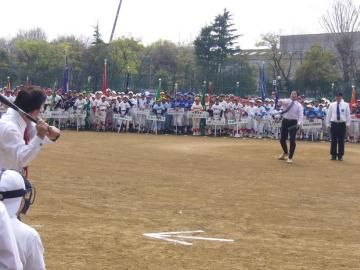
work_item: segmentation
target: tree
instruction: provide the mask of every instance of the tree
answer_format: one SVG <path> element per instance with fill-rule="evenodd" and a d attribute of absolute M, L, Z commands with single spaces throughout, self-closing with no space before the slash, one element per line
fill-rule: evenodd
<path fill-rule="evenodd" d="M 104 61 L 107 55 L 107 50 L 106 45 L 102 39 L 99 28 L 98 22 L 94 27 L 93 39 L 91 43 L 91 46 L 87 49 L 84 57 L 87 61 L 85 72 L 92 78 L 91 83 L 91 87 L 94 91 L 100 89 L 101 84 L 102 80 L 102 76 Z"/>
<path fill-rule="evenodd" d="M 16 67 L 16 72 L 19 82 L 24 82 L 28 75 L 32 83 L 44 86 L 48 86 L 53 85 L 54 82 L 62 72 L 63 66 L 63 47 L 52 45 L 46 41 L 42 40 L 32 40 L 28 41 L 24 40 L 15 42 L 13 50 L 13 56 Z"/>
<path fill-rule="evenodd" d="M 342 73 L 343 80 L 348 83 L 352 79 L 356 79 L 356 55 L 354 52 L 354 33 L 360 31 L 360 5 L 358 5 L 352 0 L 335 0 L 333 3 L 332 9 L 326 12 L 322 17 L 321 24 L 324 29 L 331 34 L 335 47 L 339 55 L 340 62 L 340 66 Z"/>
<path fill-rule="evenodd" d="M 284 81 L 286 90 L 290 90 L 290 80 L 292 63 L 295 52 L 285 52 L 280 50 L 280 35 L 275 33 L 268 33 L 261 36 L 261 41 L 256 44 L 257 47 L 266 47 L 270 50 L 271 54 L 271 59 L 272 63 L 271 65 L 274 73 L 274 77 L 280 76 Z"/>
<path fill-rule="evenodd" d="M 40 40 L 45 41 L 47 40 L 47 36 L 46 34 L 41 28 L 37 27 L 29 30 L 21 30 L 19 31 L 14 39 L 14 41 L 35 40 Z"/>
<path fill-rule="evenodd" d="M 340 77 L 336 68 L 336 56 L 333 54 L 324 50 L 320 45 L 314 45 L 306 54 L 303 64 L 297 69 L 296 74 L 296 79 L 302 87 L 316 97 L 321 96 L 325 96 L 331 94 L 331 84 L 336 81 L 340 79 Z"/>
<path fill-rule="evenodd" d="M 7 41 L 3 39 L 0 39 L 0 85 L 2 85 L 2 82 L 6 81 L 6 77 L 9 76 L 13 77 L 14 74 L 13 74 L 10 63 L 11 63 L 10 58 L 10 53 L 9 53 Z"/>
<path fill-rule="evenodd" d="M 206 26 L 201 29 L 199 36 L 194 41 L 196 60 L 197 64 L 201 67 L 205 80 L 209 81 L 211 77 L 215 75 L 216 67 L 215 54 L 213 49 L 215 46 L 215 40 L 212 34 L 213 28 L 212 26 Z"/>
<path fill-rule="evenodd" d="M 178 52 L 178 47 L 173 42 L 164 40 L 160 40 L 146 47 L 144 55 L 150 59 L 151 59 L 151 71 L 155 76 L 152 77 L 152 85 L 155 86 L 158 84 L 158 79 L 160 78 L 162 79 L 162 88 L 166 90 L 170 89 L 174 84 L 176 80 L 178 68 L 177 56 Z M 160 77 L 163 73 L 166 78 Z"/>
<path fill-rule="evenodd" d="M 198 37 L 194 40 L 195 51 L 197 62 L 202 68 L 204 78 L 207 78 L 207 81 L 216 81 L 215 88 L 223 88 L 224 82 L 222 75 L 225 61 L 230 57 L 240 52 L 240 48 L 236 45 L 236 41 L 240 35 L 235 34 L 236 30 L 232 21 L 232 16 L 229 11 L 225 9 L 222 14 L 217 15 L 213 23 L 209 26 L 203 27 Z"/>
<path fill-rule="evenodd" d="M 199 82 L 197 78 L 199 71 L 198 66 L 197 68 L 196 61 L 194 51 L 194 47 L 189 45 L 183 45 L 179 46 L 178 45 L 176 59 L 177 57 L 177 71 L 176 82 L 179 89 L 183 89 L 194 90 L 199 86 Z"/>
<path fill-rule="evenodd" d="M 232 16 L 228 10 L 224 9 L 223 14 L 216 16 L 215 20 L 212 26 L 213 36 L 215 43 L 213 50 L 215 55 L 216 62 L 218 67 L 218 73 L 221 74 L 222 72 L 222 67 L 227 58 L 234 55 L 240 51 L 239 47 L 235 47 L 236 41 L 240 35 L 236 35 L 235 33 L 237 30 L 233 28 L 234 24 L 232 22 Z"/>
<path fill-rule="evenodd" d="M 140 64 L 143 53 L 144 47 L 140 42 L 141 41 L 131 38 L 122 38 L 111 42 L 108 46 L 107 51 L 108 65 L 109 69 L 108 74 L 108 78 L 111 87 L 120 88 L 124 88 L 126 83 L 127 76 L 135 77 L 138 73 L 138 69 Z"/>
<path fill-rule="evenodd" d="M 86 83 L 88 75 L 85 71 L 87 63 L 87 58 L 86 60 L 85 56 L 88 46 L 88 40 L 75 37 L 76 36 L 62 36 L 54 40 L 51 44 L 61 47 L 63 49 L 63 53 L 67 52 L 66 53 L 69 67 L 70 67 L 70 79 L 69 84 L 71 89 L 80 89 L 84 87 L 84 81 Z M 58 82 L 58 85 L 61 85 L 61 77 Z"/>

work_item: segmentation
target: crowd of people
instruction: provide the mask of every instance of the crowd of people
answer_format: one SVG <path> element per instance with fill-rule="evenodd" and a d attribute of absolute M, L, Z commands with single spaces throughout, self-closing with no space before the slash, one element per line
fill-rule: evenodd
<path fill-rule="evenodd" d="M 276 99 L 274 92 L 270 98 L 241 98 L 231 94 L 210 95 L 206 94 L 203 101 L 201 95 L 190 92 L 184 93 L 178 92 L 173 96 L 164 91 L 157 94 L 153 92 L 145 91 L 134 94 L 131 90 L 127 93 L 108 90 L 104 93 L 100 91 L 94 93 L 70 91 L 63 95 L 61 90 L 42 89 L 47 96 L 42 116 L 62 129 L 92 130 L 101 132 L 108 131 L 166 134 L 191 135 L 200 136 L 201 119 L 204 119 L 204 135 L 211 136 L 222 136 L 260 138 L 279 138 L 282 116 L 280 103 L 275 107 Z M 326 116 L 330 103 L 329 99 L 308 99 L 304 96 L 300 96 L 299 101 L 304 107 L 304 122 L 298 135 L 298 139 L 309 140 L 322 140 L 329 139 L 329 133 L 326 127 Z M 360 99 L 351 108 L 353 118 L 348 136 L 351 141 L 356 142 L 360 140 Z M 10 90 L 5 88 L 2 93 L 11 100 L 15 100 L 18 89 Z M 0 114 L 7 110 L 0 105 Z"/>

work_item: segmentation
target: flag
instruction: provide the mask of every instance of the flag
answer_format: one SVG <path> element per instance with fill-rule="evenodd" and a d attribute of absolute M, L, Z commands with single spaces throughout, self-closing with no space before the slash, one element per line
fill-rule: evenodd
<path fill-rule="evenodd" d="M 261 97 L 262 101 L 264 101 L 266 97 L 266 83 L 265 74 L 264 63 L 261 67 L 259 64 L 259 96 Z"/>
<path fill-rule="evenodd" d="M 202 105 L 204 111 L 206 108 L 206 101 L 205 92 L 205 88 L 202 93 L 201 101 L 201 105 Z"/>
<path fill-rule="evenodd" d="M 160 99 L 161 85 L 161 79 L 159 79 L 159 84 L 156 90 L 156 94 L 155 92 L 156 96 L 156 100 L 159 100 Z"/>
<path fill-rule="evenodd" d="M 279 95 L 278 91 L 278 87 L 279 86 L 275 85 L 275 100 L 274 104 L 275 102 L 274 107 L 277 108 L 278 108 Z"/>
<path fill-rule="evenodd" d="M 52 94 L 52 103 L 54 104 L 55 103 L 56 93 L 56 82 L 55 80 Z"/>
<path fill-rule="evenodd" d="M 102 91 L 104 95 L 106 95 L 106 91 L 108 87 L 107 78 L 107 59 L 105 59 L 104 62 L 103 76 L 102 85 Z"/>
<path fill-rule="evenodd" d="M 204 80 L 204 87 L 202 92 L 201 103 L 202 106 L 204 111 L 206 110 L 206 97 L 205 99 L 206 91 L 206 83 Z M 202 118 L 200 120 L 200 132 L 201 136 L 205 136 L 205 129 L 206 123 L 206 119 Z"/>
<path fill-rule="evenodd" d="M 62 87 L 62 95 L 68 94 L 67 93 L 69 89 L 69 67 L 67 63 L 67 56 L 65 53 L 65 58 L 64 73 Z"/>
<path fill-rule="evenodd" d="M 350 108 L 354 107 L 353 106 L 354 104 L 355 106 L 357 101 L 356 96 L 356 89 L 354 85 L 352 88 L 352 95 L 350 104 Z"/>

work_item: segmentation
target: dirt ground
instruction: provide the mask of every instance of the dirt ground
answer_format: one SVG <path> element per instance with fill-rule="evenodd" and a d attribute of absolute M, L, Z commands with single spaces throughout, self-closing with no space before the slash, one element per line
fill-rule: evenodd
<path fill-rule="evenodd" d="M 48 269 L 147 269 L 155 270 L 184 269 L 227 269 L 312 269 L 360 269 L 360 145 L 346 145 L 345 162 L 329 161 L 329 143 L 298 143 L 294 165 L 289 165 L 276 159 L 280 152 L 278 141 L 262 140 L 239 140 L 227 138 L 203 138 L 128 134 L 124 135 L 110 134 L 65 132 L 56 145 L 47 146 L 30 168 L 30 175 L 38 192 L 36 202 L 25 221 L 37 229 L 43 240 L 46 252 L 46 262 Z M 182 230 L 203 230 L 202 236 L 234 239 L 235 243 L 224 243 L 193 240 L 193 246 L 183 246 L 144 237 L 142 233 L 177 231 Z"/>

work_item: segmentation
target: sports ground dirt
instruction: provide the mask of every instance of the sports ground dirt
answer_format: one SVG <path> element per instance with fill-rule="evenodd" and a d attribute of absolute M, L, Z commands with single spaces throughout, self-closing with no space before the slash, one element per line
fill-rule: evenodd
<path fill-rule="evenodd" d="M 347 145 L 345 161 L 341 163 L 328 160 L 329 143 L 299 143 L 294 165 L 289 165 L 275 159 L 280 153 L 278 142 L 262 140 L 238 140 L 227 138 L 201 138 L 128 134 L 124 135 L 113 134 L 64 132 L 58 143 L 47 147 L 30 167 L 30 174 L 38 192 L 37 200 L 25 222 L 35 226 L 42 237 L 46 252 L 47 269 L 147 269 L 156 270 L 189 269 L 193 270 L 202 269 L 228 270 L 237 269 L 312 269 L 360 269 L 360 145 Z M 175 245 L 164 241 L 145 238 L 142 233 L 204 229 L 202 236 L 235 239 L 234 244 L 193 240 L 193 246 Z"/>

